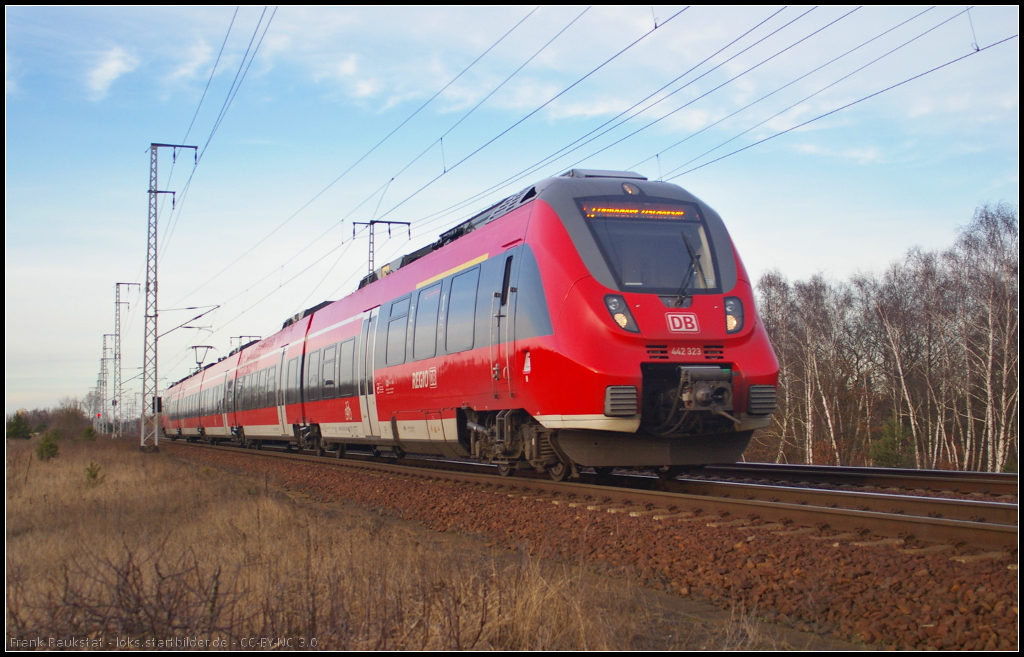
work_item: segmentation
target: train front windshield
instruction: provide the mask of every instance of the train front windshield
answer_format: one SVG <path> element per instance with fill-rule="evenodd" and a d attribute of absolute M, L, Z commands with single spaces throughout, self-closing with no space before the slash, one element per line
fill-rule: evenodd
<path fill-rule="evenodd" d="M 705 226 L 696 205 L 667 199 L 646 199 L 642 201 L 624 201 L 621 196 L 577 199 L 577 203 L 621 291 L 658 294 L 709 293 L 718 291 L 714 252 Z"/>

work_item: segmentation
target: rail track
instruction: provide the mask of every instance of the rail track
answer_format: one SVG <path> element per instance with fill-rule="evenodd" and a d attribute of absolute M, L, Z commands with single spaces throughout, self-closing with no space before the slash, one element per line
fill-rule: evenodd
<path fill-rule="evenodd" d="M 655 521 L 674 519 L 755 530 L 802 534 L 813 538 L 869 544 L 897 543 L 910 539 L 927 545 L 916 549 L 939 551 L 961 544 L 984 550 L 1006 551 L 1017 548 L 1017 502 L 929 497 L 901 493 L 809 488 L 803 482 L 850 484 L 850 480 L 896 483 L 874 468 L 854 468 L 847 478 L 825 468 L 783 466 L 763 468 L 749 464 L 709 467 L 701 476 L 743 472 L 743 479 L 766 478 L 774 472 L 777 481 L 790 481 L 790 485 L 708 480 L 689 476 L 665 482 L 652 475 L 634 474 L 603 475 L 601 485 L 584 481 L 556 482 L 537 476 L 501 477 L 492 466 L 419 458 L 388 459 L 350 452 L 345 459 L 325 459 L 310 454 L 264 448 L 259 451 L 241 452 L 261 457 L 293 459 L 333 467 L 355 468 L 467 483 L 506 494 L 609 513 L 622 513 Z M 914 489 L 935 490 L 945 480 L 946 490 L 975 486 L 988 479 L 988 491 L 1005 489 L 1008 477 L 996 478 L 929 471 L 913 480 Z M 240 452 L 235 448 L 194 443 L 189 447 Z M 791 485 L 794 478 L 802 485 Z"/>
<path fill-rule="evenodd" d="M 774 482 L 798 482 L 802 484 L 824 484 L 949 493 L 976 494 L 990 496 L 1017 496 L 1019 489 L 1019 477 L 1015 474 L 999 473 L 853 467 L 766 464 L 762 463 L 736 463 L 736 464 L 706 466 L 700 474 L 707 477 L 754 479 L 762 479 Z"/>

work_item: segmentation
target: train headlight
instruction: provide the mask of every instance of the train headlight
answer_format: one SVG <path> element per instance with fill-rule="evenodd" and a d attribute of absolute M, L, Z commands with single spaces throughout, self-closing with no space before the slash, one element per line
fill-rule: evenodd
<path fill-rule="evenodd" d="M 619 327 L 631 332 L 639 333 L 640 331 L 633 318 L 623 297 L 619 295 L 606 295 L 604 299 L 607 308 L 613 319 Z"/>
<path fill-rule="evenodd" d="M 744 312 L 743 305 L 740 299 L 735 297 L 726 297 L 724 301 L 725 305 L 725 316 L 727 333 L 736 333 L 743 329 L 744 323 Z"/>

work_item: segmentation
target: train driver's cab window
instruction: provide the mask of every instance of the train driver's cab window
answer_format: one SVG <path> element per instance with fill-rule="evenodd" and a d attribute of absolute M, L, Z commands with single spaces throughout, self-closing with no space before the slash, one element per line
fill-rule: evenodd
<path fill-rule="evenodd" d="M 696 204 L 668 199 L 620 200 L 609 197 L 590 197 L 576 200 L 620 291 L 663 294 L 710 293 L 717 291 L 717 267 L 711 242 L 703 219 Z"/>

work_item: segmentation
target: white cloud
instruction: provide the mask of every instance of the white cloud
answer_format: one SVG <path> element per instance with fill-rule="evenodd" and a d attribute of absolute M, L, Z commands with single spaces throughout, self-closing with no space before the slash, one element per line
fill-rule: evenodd
<path fill-rule="evenodd" d="M 11 65 L 9 53 L 5 49 L 5 95 L 17 91 L 17 86 L 16 82 L 12 76 L 11 69 Z"/>
<path fill-rule="evenodd" d="M 167 77 L 168 81 L 175 81 L 195 77 L 200 68 L 210 61 L 212 54 L 212 48 L 204 41 L 200 41 L 192 46 L 188 51 L 185 60 Z"/>
<path fill-rule="evenodd" d="M 365 98 L 373 95 L 382 87 L 377 81 L 367 79 L 356 82 L 351 94 L 358 98 Z"/>
<path fill-rule="evenodd" d="M 858 164 L 871 164 L 880 163 L 884 161 L 881 151 L 877 148 L 872 146 L 856 148 L 836 149 L 824 147 L 812 144 L 799 144 L 794 147 L 798 152 L 809 154 L 856 161 Z"/>
<path fill-rule="evenodd" d="M 119 77 L 135 69 L 139 63 L 138 59 L 121 48 L 116 46 L 102 54 L 100 63 L 89 72 L 87 84 L 91 92 L 90 96 L 92 100 L 102 100 L 107 94 L 110 86 Z"/>

